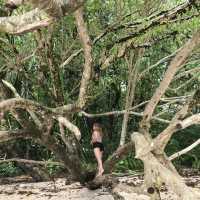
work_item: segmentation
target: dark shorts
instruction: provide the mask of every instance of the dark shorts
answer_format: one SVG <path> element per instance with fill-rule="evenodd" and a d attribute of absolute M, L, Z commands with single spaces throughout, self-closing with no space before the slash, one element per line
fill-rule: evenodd
<path fill-rule="evenodd" d="M 101 150 L 99 151 L 104 151 L 104 147 L 103 143 L 99 142 L 94 142 L 93 145 L 93 150 L 95 148 L 99 148 Z"/>

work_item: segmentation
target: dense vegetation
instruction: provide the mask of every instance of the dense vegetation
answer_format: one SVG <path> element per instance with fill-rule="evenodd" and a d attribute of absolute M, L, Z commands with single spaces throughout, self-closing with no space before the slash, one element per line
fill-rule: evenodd
<path fill-rule="evenodd" d="M 81 139 L 78 144 L 79 148 L 83 157 L 83 165 L 93 169 L 95 161 L 90 143 L 92 123 L 98 121 L 103 125 L 105 150 L 104 161 L 119 147 L 130 141 L 131 133 L 139 129 L 145 107 L 159 85 L 169 65 L 180 49 L 200 27 L 200 6 L 198 1 L 168 0 L 163 1 L 159 0 L 128 0 L 124 1 L 116 0 L 88 0 L 84 5 L 83 16 L 88 29 L 92 51 L 92 70 L 85 102 L 78 112 L 69 115 L 69 113 L 63 114 L 80 129 Z M 4 31 L 0 24 L 0 65 L 0 101 L 14 97 L 28 99 L 50 108 L 61 107 L 68 104 L 73 104 L 80 96 L 80 89 L 83 67 L 86 58 L 80 37 L 80 31 L 77 27 L 77 15 L 71 14 L 58 19 L 47 27 L 41 27 L 36 30 L 18 35 Z M 188 116 L 199 113 L 200 57 L 200 48 L 196 48 L 183 65 L 182 69 L 178 70 L 155 110 L 149 131 L 153 139 L 166 128 L 175 114 L 191 97 L 195 93 Z M 29 160 L 58 161 L 57 156 L 45 146 L 33 139 L 21 139 L 11 140 L 0 144 L 0 156 L 2 160 L 17 158 Z M 50 121 L 48 115 L 44 116 L 32 111 L 23 107 L 5 112 L 0 125 L 1 132 L 9 130 L 16 131 L 23 128 L 22 118 L 26 121 L 33 122 L 50 124 L 44 127 L 54 136 L 55 142 L 64 145 L 61 135 L 58 120 Z M 60 172 L 62 168 L 51 163 L 33 168 L 31 164 L 20 162 L 1 162 L 0 167 L 0 176 L 11 176 L 25 173 L 36 174 L 35 169 L 43 178 L 43 172 L 52 175 L 56 170 Z M 200 138 L 200 125 L 196 124 L 174 134 L 168 144 L 165 152 L 169 156 L 181 150 L 190 145 Z M 200 169 L 200 145 L 186 154 L 181 156 L 173 161 L 178 168 L 185 167 Z M 117 162 L 115 171 L 143 170 L 143 163 L 139 160 L 134 158 L 134 154 L 132 150 L 125 158 Z M 20 15 L 30 10 L 30 4 L 14 9 L 8 6 L 10 1 L 7 2 L 0 0 L 0 17 Z M 72 134 L 67 130 L 66 134 L 70 139 Z M 129 114 L 120 111 L 131 109 Z M 125 133 L 125 141 L 123 141 L 122 133 Z"/>

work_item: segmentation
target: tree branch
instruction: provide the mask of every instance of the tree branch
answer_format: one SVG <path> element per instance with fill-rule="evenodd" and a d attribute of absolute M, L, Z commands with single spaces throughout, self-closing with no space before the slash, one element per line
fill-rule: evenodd
<path fill-rule="evenodd" d="M 169 160 L 172 160 L 176 159 L 176 158 L 181 156 L 182 155 L 186 154 L 187 153 L 200 144 L 200 139 L 198 139 L 198 140 L 186 148 L 174 154 L 169 157 Z"/>
<path fill-rule="evenodd" d="M 170 123 L 168 127 L 159 134 L 153 141 L 151 145 L 152 151 L 155 151 L 155 153 L 160 154 L 162 154 L 167 144 L 174 132 L 179 131 L 181 127 L 178 125 L 181 121 L 181 119 L 183 119 L 187 113 L 189 105 L 189 103 L 188 103 L 184 105 L 179 112 L 176 113 L 176 114 Z"/>
<path fill-rule="evenodd" d="M 52 23 L 53 23 L 53 18 L 49 16 L 43 11 L 37 8 L 20 16 L 1 17 L 0 18 L 0 32 L 3 32 L 11 34 L 20 34 L 32 31 L 38 29 L 42 27 L 45 27 Z"/>
<path fill-rule="evenodd" d="M 125 110 L 121 111 L 116 111 L 104 113 L 94 114 L 90 114 L 83 111 L 82 110 L 81 114 L 89 118 L 93 118 L 103 116 L 117 115 L 121 115 L 128 111 L 127 109 L 127 111 Z M 164 120 L 166 119 L 159 118 L 155 116 L 153 116 L 151 120 L 155 120 L 160 122 L 163 123 L 168 124 L 171 122 L 168 120 Z M 129 110 L 129 114 L 132 115 L 138 116 L 139 117 L 143 117 L 143 113 L 134 112 Z"/>
<path fill-rule="evenodd" d="M 119 43 L 124 42 L 133 38 L 137 36 L 145 33 L 151 28 L 155 27 L 159 25 L 165 24 L 172 19 L 173 19 L 179 15 L 179 14 L 184 13 L 187 9 L 191 9 L 193 5 L 194 1 L 186 1 L 185 2 L 175 7 L 170 10 L 163 11 L 157 14 L 158 15 L 151 16 L 144 20 L 146 24 L 146 25 L 140 27 L 143 21 L 139 22 L 139 24 L 135 23 L 130 24 L 129 26 L 127 25 L 126 27 L 129 27 L 136 28 L 136 31 L 126 36 L 121 38 L 114 43 Z M 196 3 L 197 1 L 197 0 L 195 1 Z"/>
<path fill-rule="evenodd" d="M 16 162 L 25 163 L 29 164 L 40 165 L 46 165 L 51 164 L 60 166 L 65 167 L 65 166 L 64 164 L 60 162 L 48 161 L 39 161 L 31 160 L 16 158 L 11 158 L 13 159 L 0 160 L 0 165 L 1 163 Z"/>
<path fill-rule="evenodd" d="M 76 126 L 70 122 L 70 121 L 63 117 L 59 117 L 58 119 L 60 127 L 61 130 L 64 130 L 63 127 L 64 126 L 72 132 L 73 132 L 75 136 L 77 139 L 78 140 L 82 139 L 81 138 L 81 133 L 77 126 Z M 61 131 L 61 133 L 65 132 L 63 131 Z"/>
<path fill-rule="evenodd" d="M 182 67 L 182 65 L 189 56 L 194 48 L 200 44 L 200 31 L 199 31 L 193 35 L 192 39 L 189 40 L 182 48 L 177 54 L 171 62 L 166 72 L 165 73 L 164 77 L 159 86 L 156 90 L 150 101 L 147 105 L 144 111 L 144 115 L 142 120 L 140 123 L 140 127 L 143 133 L 148 134 L 148 133 L 150 126 L 150 120 L 153 114 L 154 110 L 161 98 L 163 94 L 164 94 L 172 80 L 177 71 Z"/>
<path fill-rule="evenodd" d="M 134 146 L 133 142 L 130 142 L 126 144 L 122 146 L 121 146 L 118 148 L 117 149 L 104 163 L 104 171 L 105 169 L 104 173 L 111 173 L 116 163 L 121 160 L 126 156 L 127 156 L 128 153 L 133 152 Z"/>
<path fill-rule="evenodd" d="M 40 0 L 23 1 L 21 0 L 11 0 L 6 3 L 6 6 L 10 8 L 16 8 L 20 5 L 25 3 L 26 4 L 32 4 L 35 9 L 31 10 L 30 12 L 26 12 L 25 14 L 17 16 L 5 17 L 0 17 L 0 32 L 3 32 L 13 34 L 20 34 L 38 29 L 42 27 L 46 27 L 59 17 L 66 15 L 71 13 L 80 7 L 84 2 L 84 0 L 70 0 L 66 1 L 62 0 L 44 0 L 46 1 Z"/>
<path fill-rule="evenodd" d="M 148 67 L 148 68 L 141 72 L 139 76 L 138 75 L 138 80 L 140 80 L 143 76 L 144 78 L 144 75 L 150 71 L 152 69 L 156 67 L 161 64 L 163 64 L 163 63 L 168 61 L 175 56 L 180 49 L 177 50 L 171 54 L 161 59 L 156 63 Z"/>
<path fill-rule="evenodd" d="M 12 91 L 13 94 L 16 98 L 20 98 L 20 96 L 12 84 L 4 80 L 2 80 L 3 84 L 11 91 Z M 32 118 L 37 126 L 40 128 L 42 127 L 42 125 L 40 121 L 37 116 L 36 116 L 34 112 L 28 110 L 29 113 Z M 14 114 L 13 112 L 14 118 L 15 116 L 17 120 L 18 120 L 15 112 Z"/>
<path fill-rule="evenodd" d="M 19 138 L 23 138 L 28 139 L 26 138 L 31 138 L 31 137 L 28 130 L 24 129 L 20 130 L 14 130 L 4 131 L 0 131 L 0 143 L 7 142 L 7 141 L 14 140 Z"/>
<path fill-rule="evenodd" d="M 19 108 L 28 110 L 39 113 L 42 115 L 48 114 L 57 116 L 71 112 L 76 112 L 74 111 L 79 110 L 75 105 L 71 104 L 55 108 L 50 108 L 42 105 L 38 103 L 31 100 L 29 100 L 21 98 L 10 98 L 12 99 L 5 100 L 1 102 L 0 103 L 0 110 L 1 112 L 5 112 L 14 109 Z"/>
<path fill-rule="evenodd" d="M 84 4 L 85 0 L 66 0 L 68 1 L 62 0 L 7 0 L 6 4 L 4 5 L 11 9 L 15 9 L 22 5 L 29 5 L 31 4 L 34 8 L 38 8 L 45 11 L 48 15 L 55 18 L 63 16 L 73 12 L 77 9 Z"/>
<path fill-rule="evenodd" d="M 85 60 L 83 72 L 81 82 L 78 100 L 77 105 L 78 103 L 78 107 L 82 108 L 85 106 L 86 102 L 87 94 L 88 90 L 89 82 L 91 78 L 92 72 L 92 59 L 91 50 L 92 52 L 91 41 L 88 32 L 87 27 L 84 21 L 83 17 L 83 13 L 82 8 L 79 8 L 74 14 L 76 21 L 78 31 L 81 42 L 83 46 L 84 56 Z"/>
<path fill-rule="evenodd" d="M 1 102 L 0 103 L 0 110 L 3 112 L 18 108 L 34 111 L 32 112 L 42 112 L 41 114 L 53 113 L 54 112 L 53 109 L 43 106 L 38 103 L 31 100 L 29 100 L 21 98 L 10 98 L 12 99 L 5 100 Z"/>
<path fill-rule="evenodd" d="M 177 122 L 177 127 L 180 129 L 184 129 L 190 126 L 195 124 L 199 124 L 200 122 L 200 114 L 194 114 L 196 115 L 192 115 L 192 116 L 185 119 L 186 120 L 180 121 L 178 124 Z"/>

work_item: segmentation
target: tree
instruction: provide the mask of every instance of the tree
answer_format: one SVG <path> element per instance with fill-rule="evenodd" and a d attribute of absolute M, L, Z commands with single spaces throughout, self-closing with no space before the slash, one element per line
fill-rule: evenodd
<path fill-rule="evenodd" d="M 144 164 L 145 182 L 144 186 L 152 199 L 160 199 L 159 191 L 164 183 L 168 186 L 183 200 L 200 199 L 200 192 L 186 186 L 165 152 L 165 148 L 174 133 L 200 122 L 199 114 L 188 115 L 188 111 L 193 107 L 195 96 L 191 95 L 195 91 L 195 87 L 189 91 L 190 95 L 180 103 L 182 99 L 177 97 L 175 102 L 173 95 L 168 99 L 163 97 L 172 82 L 177 86 L 182 82 L 178 79 L 199 68 L 183 71 L 186 62 L 200 44 L 200 30 L 194 26 L 195 33 L 182 47 L 153 65 L 149 65 L 146 70 L 142 66 L 146 48 L 150 48 L 155 44 L 167 38 L 173 38 L 177 31 L 165 32 L 169 24 L 180 23 L 198 18 L 199 14 L 198 9 L 198 1 L 187 1 L 174 7 L 163 10 L 152 5 L 140 10 L 136 15 L 140 19 L 133 21 L 134 14 L 122 16 L 121 10 L 124 5 L 120 5 L 117 22 L 108 26 L 104 31 L 93 39 L 93 35 L 89 31 L 84 19 L 83 5 L 84 1 L 71 0 L 67 1 L 13 1 L 6 1 L 7 15 L 11 14 L 16 8 L 21 6 L 25 3 L 33 5 L 34 9 L 24 14 L 0 17 L 0 32 L 8 34 L 8 41 L 1 40 L 7 45 L 3 52 L 6 69 L 11 65 L 15 67 L 23 66 L 27 61 L 33 68 L 34 77 L 29 81 L 33 83 L 31 90 L 38 94 L 38 99 L 44 99 L 43 104 L 34 97 L 30 100 L 21 96 L 13 85 L 2 79 L 0 90 L 2 98 L 0 104 L 1 118 L 9 110 L 17 122 L 18 130 L 0 131 L 0 141 L 3 142 L 19 138 L 31 138 L 37 143 L 41 144 L 54 153 L 56 157 L 66 168 L 75 181 L 86 182 L 88 172 L 83 165 L 83 158 L 79 142 L 82 134 L 78 127 L 73 121 L 77 114 L 90 118 L 100 116 L 125 114 L 121 146 L 109 158 L 104 165 L 106 173 L 111 172 L 116 162 L 132 150 L 135 145 L 136 158 L 142 160 Z M 94 67 L 97 59 L 102 71 L 109 68 L 114 63 L 118 61 L 124 63 L 124 57 L 129 66 L 128 88 L 125 84 L 127 94 L 125 110 L 93 115 L 84 111 L 95 99 L 95 95 L 90 98 L 91 94 L 100 94 L 102 90 L 98 75 L 94 77 Z M 158 70 L 158 75 L 151 89 L 152 95 L 145 94 L 150 100 L 141 101 L 135 97 L 135 104 L 133 108 L 133 98 L 138 92 L 136 84 L 141 83 L 145 75 L 151 70 L 170 59 L 170 64 Z M 11 34 L 15 35 L 34 31 L 30 37 L 30 41 L 35 42 L 37 46 L 32 54 L 27 56 L 22 54 L 16 47 Z M 84 62 L 81 76 L 73 69 L 71 73 L 69 68 L 69 81 L 65 80 L 65 84 L 68 84 L 68 89 L 63 84 L 64 75 L 62 69 L 83 52 Z M 130 142 L 125 144 L 126 136 L 126 128 L 129 114 L 142 117 L 137 132 L 133 133 Z M 64 56 L 62 50 L 63 46 L 62 41 L 68 41 L 71 49 L 77 44 L 77 32 L 79 37 L 82 48 L 75 52 L 64 61 L 62 57 L 66 57 L 67 48 Z M 71 13 L 75 16 L 75 25 L 71 24 L 72 33 L 54 22 L 62 21 L 63 16 Z M 156 120 L 169 124 L 154 139 L 151 134 L 151 120 Z M 158 103 L 167 101 L 168 105 L 173 104 L 176 108 L 172 109 L 165 104 L 161 105 L 163 109 L 167 109 L 169 120 L 163 119 L 152 115 L 159 110 Z M 75 91 L 71 98 L 65 96 L 65 90 L 71 89 L 72 82 L 77 84 L 72 92 Z M 13 64 L 6 56 L 7 50 L 14 54 Z M 76 67 L 83 63 L 80 57 L 72 64 Z M 99 180 L 95 179 L 92 183 L 100 184 L 107 179 L 103 177 Z M 39 96 L 39 92 L 35 92 L 44 86 L 44 95 Z M 116 69 L 110 69 L 112 76 L 118 73 Z M 108 41 L 100 44 L 98 43 L 108 36 Z M 2 70 L 1 77 L 6 78 L 7 73 Z M 143 112 L 133 112 L 134 108 L 144 110 Z M 37 60 L 26 61 L 31 57 L 38 57 Z M 24 67 L 24 77 L 30 76 Z M 60 44 L 60 49 L 55 49 L 56 42 Z M 103 19 L 100 26 L 110 20 Z M 40 28 L 48 26 L 48 32 Z M 111 80 L 105 75 L 105 83 Z M 55 134 L 55 130 L 59 132 L 59 137 Z M 159 38 L 160 32 L 165 33 Z M 170 120 L 171 113 L 175 114 Z M 106 16 L 99 14 L 99 18 Z M 70 35 L 63 36 L 63 32 Z M 48 101 L 46 96 L 51 97 Z M 127 35 L 129 28 L 131 32 Z M 38 86 L 33 85 L 37 82 Z M 156 39 L 152 36 L 155 34 Z"/>

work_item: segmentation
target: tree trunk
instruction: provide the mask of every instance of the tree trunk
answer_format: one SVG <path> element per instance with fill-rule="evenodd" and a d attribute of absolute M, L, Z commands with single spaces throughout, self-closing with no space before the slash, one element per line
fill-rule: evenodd
<path fill-rule="evenodd" d="M 165 185 L 175 192 L 180 200 L 199 200 L 200 198 L 200 192 L 194 189 L 187 186 L 186 185 L 180 175 L 173 170 L 172 169 L 169 165 L 169 161 L 165 162 L 161 162 L 157 156 L 150 152 L 150 145 L 149 143 L 142 134 L 138 133 L 134 133 L 132 136 L 132 140 L 135 144 L 136 152 L 136 158 L 140 159 L 143 161 L 144 165 L 145 181 L 145 185 L 149 194 L 151 198 L 151 200 L 158 200 L 160 199 L 159 195 L 159 191 L 162 185 Z"/>

